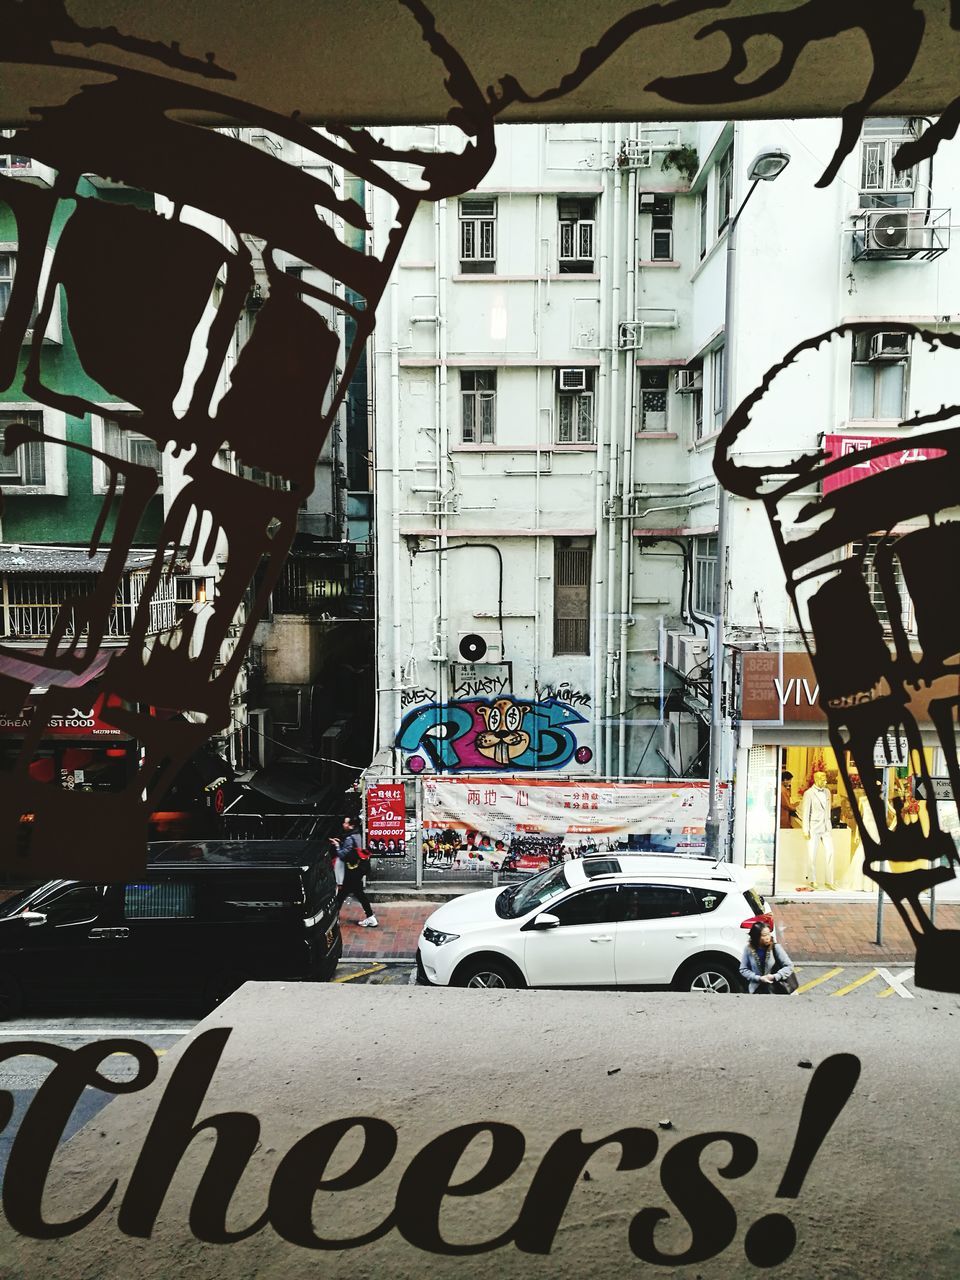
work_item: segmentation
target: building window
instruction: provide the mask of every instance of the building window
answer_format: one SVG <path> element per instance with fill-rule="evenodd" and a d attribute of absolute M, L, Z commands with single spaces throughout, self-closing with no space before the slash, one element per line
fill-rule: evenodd
<path fill-rule="evenodd" d="M 732 200 L 733 172 L 733 149 L 732 144 L 717 163 L 717 228 L 718 234 L 727 226 L 730 216 Z"/>
<path fill-rule="evenodd" d="M 6 429 L 20 422 L 39 432 L 43 432 L 43 416 L 41 412 L 0 411 L 0 488 L 11 486 L 32 486 L 41 487 L 46 484 L 45 448 L 44 441 L 31 440 L 21 445 L 8 455 L 4 452 Z"/>
<path fill-rule="evenodd" d="M 103 451 L 115 458 L 153 470 L 159 477 L 162 472 L 161 454 L 157 443 L 151 438 L 137 431 L 136 426 L 143 416 L 141 412 L 135 410 L 111 411 L 111 417 L 102 419 Z M 117 473 L 117 488 L 122 488 L 124 483 L 123 473 Z"/>
<path fill-rule="evenodd" d="M 901 624 L 905 630 L 913 630 L 912 605 L 904 582 L 900 561 L 891 551 L 891 546 L 880 538 L 872 538 L 852 544 L 849 548 L 850 557 L 859 563 L 872 605 L 885 632 L 891 631 L 891 618 L 899 612 Z M 886 579 L 888 591 L 884 591 L 884 579 Z"/>
<path fill-rule="evenodd" d="M 707 245 L 707 192 L 705 187 L 698 195 L 698 248 L 699 258 L 703 259 L 706 253 Z"/>
<path fill-rule="evenodd" d="M 893 157 L 903 144 L 918 136 L 917 122 L 904 118 L 878 117 L 865 121 L 860 152 L 860 208 L 888 207 L 893 208 L 909 208 L 913 206 L 918 174 L 915 167 L 898 171 L 893 165 Z"/>
<path fill-rule="evenodd" d="M 554 655 L 573 654 L 588 655 L 590 651 L 590 603 L 591 547 L 587 540 L 561 539 L 555 545 L 554 588 Z"/>
<path fill-rule="evenodd" d="M 460 234 L 460 273 L 494 273 L 496 269 L 496 233 L 497 199 L 493 197 L 464 197 L 459 200 Z"/>
<path fill-rule="evenodd" d="M 0 320 L 6 315 L 11 295 L 15 268 L 15 254 L 3 251 L 0 255 Z"/>
<path fill-rule="evenodd" d="M 3 605 L 3 635 L 12 638 L 37 639 L 49 637 L 57 626 L 65 636 L 83 635 L 88 627 L 84 598 L 89 596 L 99 584 L 98 574 L 90 573 L 74 576 L 67 574 L 7 574 Z M 109 636 L 126 636 L 130 634 L 130 609 L 124 585 L 118 587 L 105 632 Z"/>
<path fill-rule="evenodd" d="M 594 371 L 590 369 L 565 369 L 558 370 L 557 444 L 591 444 L 594 439 Z"/>
<path fill-rule="evenodd" d="M 890 330 L 856 333 L 853 340 L 853 359 L 851 373 L 851 396 L 850 415 L 852 419 L 902 419 L 906 411 L 907 376 L 910 338 L 908 334 Z"/>
<path fill-rule="evenodd" d="M 642 366 L 640 370 L 640 431 L 663 432 L 667 430 L 667 418 L 669 369 L 662 367 L 650 367 Z"/>
<path fill-rule="evenodd" d="M 496 370 L 463 370 L 460 374 L 461 395 L 462 443 L 482 444 L 495 442 L 496 374 Z"/>
<path fill-rule="evenodd" d="M 583 198 L 559 197 L 558 202 L 559 232 L 559 273 L 593 273 L 595 268 L 595 225 L 596 197 Z"/>
<path fill-rule="evenodd" d="M 694 607 L 701 613 L 712 615 L 717 612 L 718 602 L 717 579 L 717 536 L 707 536 L 694 538 L 693 569 Z"/>
<path fill-rule="evenodd" d="M 724 346 L 719 346 L 711 353 L 712 377 L 712 401 L 713 431 L 717 432 L 722 428 L 724 419 Z"/>
<path fill-rule="evenodd" d="M 652 208 L 652 216 L 650 257 L 652 261 L 670 261 L 673 257 L 673 218 L 674 202 L 672 197 L 658 195 L 654 197 Z"/>

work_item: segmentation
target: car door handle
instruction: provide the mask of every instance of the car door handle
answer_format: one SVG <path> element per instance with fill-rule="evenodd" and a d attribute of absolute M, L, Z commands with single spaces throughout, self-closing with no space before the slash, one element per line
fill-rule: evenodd
<path fill-rule="evenodd" d="M 678 933 L 674 936 L 679 939 L 696 939 L 699 935 L 695 932 L 687 932 L 685 933 Z"/>
<path fill-rule="evenodd" d="M 603 935 L 601 936 L 592 936 L 589 941 L 596 943 L 601 943 L 613 941 L 612 935 Z"/>

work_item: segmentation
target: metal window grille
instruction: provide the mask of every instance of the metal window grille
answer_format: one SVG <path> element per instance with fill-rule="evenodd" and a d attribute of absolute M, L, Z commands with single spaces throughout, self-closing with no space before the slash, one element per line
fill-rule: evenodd
<path fill-rule="evenodd" d="M 492 370 L 461 371 L 462 439 L 464 443 L 493 443 L 495 438 L 496 371 Z"/>
<path fill-rule="evenodd" d="M 460 231 L 460 252 L 461 270 L 491 272 L 495 269 L 496 249 L 496 228 L 497 202 L 495 198 L 465 197 L 459 201 Z"/>
<path fill-rule="evenodd" d="M 694 551 L 694 607 L 702 613 L 715 614 L 718 603 L 717 578 L 717 537 L 695 538 Z"/>
<path fill-rule="evenodd" d="M 590 546 L 570 547 L 558 545 L 555 550 L 554 654 L 590 654 L 590 590 L 591 550 Z"/>
<path fill-rule="evenodd" d="M 640 430 L 657 432 L 667 430 L 667 418 L 669 370 L 665 367 L 642 367 L 640 371 Z"/>
<path fill-rule="evenodd" d="M 74 576 L 47 574 L 31 576 L 12 574 L 7 577 L 3 603 L 5 635 L 10 637 L 49 638 L 62 615 L 66 623 L 65 636 L 83 635 L 87 628 L 84 599 L 92 593 L 98 584 L 98 575 L 92 574 Z M 130 608 L 122 583 L 117 589 L 114 603 L 109 613 L 106 634 L 113 636 L 125 636 L 130 634 Z"/>
<path fill-rule="evenodd" d="M 29 440 L 9 455 L 4 454 L 4 440 L 6 429 L 16 423 L 24 423 L 42 433 L 43 419 L 41 412 L 0 412 L 0 487 L 17 485 L 30 486 L 42 486 L 46 484 L 45 465 L 45 446 L 42 440 Z"/>
<path fill-rule="evenodd" d="M 557 436 L 557 443 L 592 443 L 594 438 L 594 423 L 593 394 L 589 390 L 573 394 L 561 394 L 558 401 Z"/>
<path fill-rule="evenodd" d="M 594 268 L 595 244 L 595 218 L 596 202 L 594 198 L 579 198 L 561 197 L 558 201 L 558 247 L 561 272 L 591 272 Z"/>
<path fill-rule="evenodd" d="M 891 617 L 899 613 L 901 623 L 905 630 L 912 630 L 912 604 L 904 582 L 901 564 L 898 558 L 891 554 L 889 546 L 882 546 L 880 539 L 873 538 L 851 544 L 850 552 L 853 558 L 859 561 L 872 605 L 884 630 L 891 630 Z M 887 577 L 887 591 L 884 590 L 884 577 Z"/>
<path fill-rule="evenodd" d="M 864 192 L 891 192 L 914 191 L 916 184 L 916 167 L 898 170 L 894 167 L 893 158 L 897 150 L 907 139 L 907 134 L 896 137 L 864 139 L 861 150 L 861 168 L 860 189 Z"/>

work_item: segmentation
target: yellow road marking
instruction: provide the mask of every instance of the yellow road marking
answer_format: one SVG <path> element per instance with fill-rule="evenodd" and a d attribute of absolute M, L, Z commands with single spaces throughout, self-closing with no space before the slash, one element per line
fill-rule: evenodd
<path fill-rule="evenodd" d="M 842 972 L 842 967 L 837 967 L 822 975 L 810 981 L 798 986 L 796 994 L 799 994 L 808 991 L 831 978 Z"/>
<path fill-rule="evenodd" d="M 848 993 L 875 978 L 880 976 L 877 970 L 873 969 L 867 974 L 862 976 L 846 986 L 838 990 L 831 993 L 831 996 L 842 996 Z"/>
<path fill-rule="evenodd" d="M 895 988 L 889 985 L 887 988 L 878 994 L 877 998 L 887 997 L 895 993 Z"/>
<path fill-rule="evenodd" d="M 358 972 L 337 977 L 331 981 L 340 983 L 349 981 L 381 971 L 387 967 L 381 963 L 377 963 L 368 968 L 358 971 Z"/>

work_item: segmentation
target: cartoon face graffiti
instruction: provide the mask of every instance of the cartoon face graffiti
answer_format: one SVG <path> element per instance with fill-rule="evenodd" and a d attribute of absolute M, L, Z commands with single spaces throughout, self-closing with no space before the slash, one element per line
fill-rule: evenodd
<path fill-rule="evenodd" d="M 531 737 L 521 726 L 530 708 L 528 704 L 516 703 L 507 699 L 498 699 L 491 705 L 479 705 L 477 711 L 484 721 L 486 729 L 478 734 L 475 740 L 475 749 L 500 765 L 506 765 L 526 751 L 530 745 Z"/>

